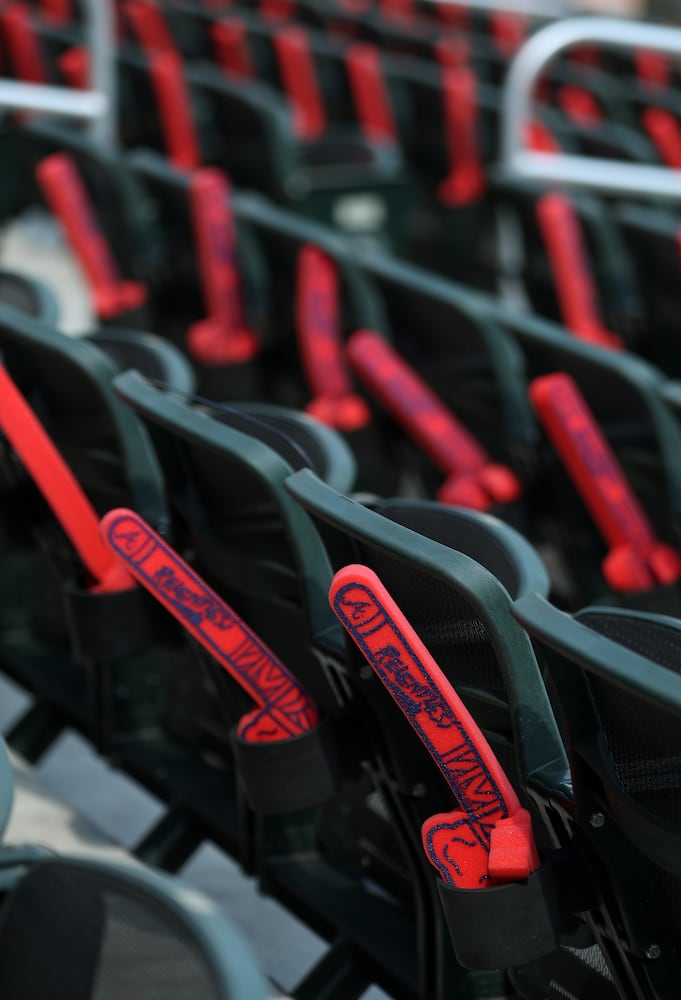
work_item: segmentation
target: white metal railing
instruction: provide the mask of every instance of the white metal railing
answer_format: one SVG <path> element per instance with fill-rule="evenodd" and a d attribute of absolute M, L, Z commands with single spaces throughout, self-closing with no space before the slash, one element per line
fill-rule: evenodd
<path fill-rule="evenodd" d="M 86 41 L 89 52 L 90 90 L 77 91 L 67 88 L 26 83 L 10 80 L 0 80 L 0 109 L 37 111 L 61 117 L 77 119 L 86 122 L 90 135 L 100 145 L 110 148 L 115 145 L 116 109 L 115 79 L 112 48 L 114 35 L 112 1 L 108 0 L 87 0 L 85 5 L 86 23 Z"/>
<path fill-rule="evenodd" d="M 596 17 L 577 17 L 554 23 L 537 31 L 521 48 L 512 62 L 504 88 L 501 127 L 501 157 L 504 168 L 524 177 L 578 186 L 615 194 L 681 199 L 681 172 L 664 167 L 622 162 L 609 159 L 558 153 L 544 153 L 528 150 L 524 140 L 524 125 L 532 117 L 532 97 L 534 86 L 542 71 L 557 54 L 574 45 L 597 44 L 617 49 L 643 49 L 681 56 L 681 29 L 635 21 Z"/>

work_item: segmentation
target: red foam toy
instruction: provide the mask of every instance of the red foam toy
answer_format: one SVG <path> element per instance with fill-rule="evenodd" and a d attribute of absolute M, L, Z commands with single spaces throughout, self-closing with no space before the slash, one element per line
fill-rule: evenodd
<path fill-rule="evenodd" d="M 63 152 L 46 157 L 36 168 L 36 177 L 49 207 L 63 225 L 66 235 L 87 277 L 93 300 L 94 309 L 98 317 L 108 319 L 142 306 L 147 298 L 146 288 L 138 282 L 122 280 L 109 247 L 97 221 L 92 203 L 72 158 Z"/>
<path fill-rule="evenodd" d="M 0 22 L 7 45 L 7 49 L 15 76 L 24 83 L 47 84 L 48 80 L 38 37 L 33 27 L 31 10 L 25 2 L 11 2 L 0 11 Z"/>
<path fill-rule="evenodd" d="M 535 378 L 530 387 L 530 398 L 542 424 L 610 550 L 602 564 L 603 573 L 610 586 L 617 591 L 649 590 L 658 585 L 672 584 L 681 577 L 681 554 L 675 549 L 659 541 L 644 511 L 633 492 L 623 471 L 573 379 L 563 372 Z"/>
<path fill-rule="evenodd" d="M 345 66 L 356 115 L 363 134 L 369 141 L 377 143 L 395 142 L 397 133 L 385 79 L 382 68 L 380 50 L 375 46 L 365 43 L 354 43 L 345 52 Z"/>
<path fill-rule="evenodd" d="M 152 50 L 149 56 L 149 71 L 168 157 L 173 166 L 181 170 L 194 170 L 201 164 L 201 154 L 181 57 L 173 49 Z"/>
<path fill-rule="evenodd" d="M 674 169 L 681 169 L 681 125 L 673 113 L 664 109 L 655 107 L 648 107 L 642 114 L 642 123 L 645 130 L 653 142 L 665 165 Z"/>
<path fill-rule="evenodd" d="M 477 85 L 475 75 L 468 66 L 446 66 L 442 71 L 442 89 L 444 109 L 445 134 L 450 166 L 450 173 L 439 185 L 437 191 L 438 198 L 447 206 L 454 207 L 478 201 L 485 192 L 485 179 L 478 139 L 478 118 Z"/>
<path fill-rule="evenodd" d="M 447 479 L 437 492 L 437 499 L 443 502 L 487 511 L 493 504 L 510 502 L 520 497 L 521 485 L 509 467 L 491 462 L 486 452 L 465 427 L 385 339 L 373 331 L 363 330 L 352 334 L 345 348 L 352 368 L 381 403 L 446 474 Z"/>
<path fill-rule="evenodd" d="M 274 35 L 273 45 L 284 89 L 289 99 L 293 115 L 293 128 L 297 135 L 305 141 L 312 141 L 320 138 L 326 127 L 326 114 L 321 90 L 317 76 L 307 34 L 303 28 L 296 26 L 282 28 Z"/>
<path fill-rule="evenodd" d="M 333 261 L 317 247 L 305 245 L 298 254 L 296 288 L 296 328 L 300 355 L 313 398 L 305 410 L 323 422 L 340 430 L 353 431 L 365 426 L 372 417 L 366 403 L 354 390 L 344 354 L 340 326 L 339 283 L 337 268 Z"/>
<path fill-rule="evenodd" d="M 558 298 L 565 325 L 579 338 L 608 349 L 620 349 L 624 346 L 621 338 L 607 330 L 601 320 L 598 312 L 596 288 L 586 262 L 586 249 L 577 217 L 569 198 L 559 193 L 549 193 L 538 198 L 536 207 L 537 219 L 548 254 Z"/>
<path fill-rule="evenodd" d="M 295 737 L 315 727 L 321 718 L 317 706 L 297 680 L 258 636 L 142 518 L 131 510 L 121 508 L 110 511 L 101 521 L 101 534 L 105 544 L 129 574 L 145 587 L 218 662 L 255 701 L 257 707 L 239 720 L 237 733 L 250 742 L 265 742 Z"/>
<path fill-rule="evenodd" d="M 190 183 L 190 195 L 193 229 L 198 258 L 201 284 L 207 317 L 192 326 L 188 332 L 188 349 L 195 359 L 209 365 L 245 363 L 256 355 L 260 347 L 259 337 L 247 326 L 244 316 L 237 259 L 237 239 L 230 198 L 230 185 L 223 173 L 215 168 L 204 168 L 195 172 Z"/>
<path fill-rule="evenodd" d="M 128 589 L 134 586 L 134 581 L 111 556 L 100 540 L 98 526 L 98 517 L 74 476 L 42 425 L 4 367 L 0 364 L 0 427 L 70 540 L 93 581 L 91 589 L 97 592 L 108 592 Z"/>
<path fill-rule="evenodd" d="M 68 85 L 75 89 L 87 89 L 90 82 L 90 62 L 87 50 L 81 46 L 75 46 L 68 49 L 58 57 L 57 63 L 62 74 Z"/>
<path fill-rule="evenodd" d="M 458 809 L 430 817 L 422 826 L 423 847 L 428 858 L 446 883 L 464 889 L 478 889 L 525 878 L 539 867 L 539 858 L 533 836 L 529 813 L 521 807 L 517 795 L 481 731 L 452 686 L 398 606 L 374 572 L 364 565 L 349 565 L 337 572 L 332 582 L 328 598 L 333 611 L 419 736 L 457 799 Z"/>
<path fill-rule="evenodd" d="M 141 48 L 148 54 L 154 51 L 165 51 L 178 52 L 175 43 L 166 20 L 161 10 L 153 0 L 129 0 L 124 5 L 124 13 L 131 25 L 136 39 Z"/>
<path fill-rule="evenodd" d="M 41 15 L 46 24 L 53 26 L 62 26 L 70 23 L 73 19 L 72 0 L 40 0 L 40 9 Z"/>

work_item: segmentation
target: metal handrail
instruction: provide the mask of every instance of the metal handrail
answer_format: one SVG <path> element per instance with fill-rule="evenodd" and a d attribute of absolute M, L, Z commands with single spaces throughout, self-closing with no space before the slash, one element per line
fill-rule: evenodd
<path fill-rule="evenodd" d="M 90 79 L 90 90 L 76 91 L 67 88 L 26 83 L 10 80 L 0 80 L 0 109 L 41 112 L 60 117 L 77 119 L 89 123 L 89 132 L 93 140 L 108 149 L 115 146 L 116 101 L 112 46 L 113 42 L 113 14 L 110 0 L 87 0 L 85 8 L 87 17 L 86 34 L 89 53 Z"/>
<path fill-rule="evenodd" d="M 531 116 L 532 96 L 535 84 L 546 65 L 560 52 L 574 45 L 597 43 L 620 49 L 644 49 L 681 56 L 681 29 L 640 22 L 597 17 L 579 17 L 552 24 L 537 31 L 521 48 L 512 62 L 504 88 L 501 125 L 501 164 L 508 170 L 523 177 L 577 186 L 614 194 L 681 199 L 681 172 L 663 167 L 626 163 L 609 159 L 558 153 L 550 154 L 531 151 L 524 144 L 524 126 Z"/>
<path fill-rule="evenodd" d="M 545 20 L 553 20 L 569 15 L 573 9 L 570 0 L 552 0 L 549 11 L 546 0 L 467 0 L 463 5 L 466 9 L 495 12 L 524 14 Z M 447 4 L 451 6 L 461 5 L 461 0 L 438 0 L 439 4 Z"/>

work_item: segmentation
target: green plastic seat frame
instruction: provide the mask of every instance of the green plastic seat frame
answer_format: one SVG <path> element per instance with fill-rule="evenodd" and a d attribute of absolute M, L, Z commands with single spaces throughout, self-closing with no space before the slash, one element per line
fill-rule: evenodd
<path fill-rule="evenodd" d="M 483 731 L 525 804 L 533 811 L 538 842 L 556 847 L 550 819 L 549 795 L 570 798 L 567 766 L 560 738 L 531 646 L 513 626 L 508 611 L 512 593 L 549 586 L 545 571 L 533 547 L 513 529 L 490 517 L 425 501 L 385 500 L 371 510 L 332 490 L 306 469 L 289 478 L 286 487 L 313 518 L 327 547 L 334 571 L 350 563 L 362 563 L 375 571 L 459 693 Z M 335 650 L 328 635 L 319 634 L 314 641 L 321 664 L 337 674 L 337 684 L 362 725 L 367 757 L 364 777 L 345 806 L 361 817 L 356 836 L 360 836 L 364 797 L 380 800 L 385 823 L 382 836 L 376 824 L 373 846 L 364 833 L 360 861 L 377 882 L 383 867 L 390 864 L 402 879 L 394 890 L 413 893 L 420 924 L 420 965 L 423 981 L 438 997 L 464 987 L 465 977 L 453 957 L 432 869 L 421 849 L 420 824 L 429 816 L 455 805 L 435 771 L 427 752 L 352 643 Z M 332 823 L 325 835 L 333 840 Z M 503 976 L 495 985 L 503 989 Z"/>
<path fill-rule="evenodd" d="M 596 945 L 602 996 L 660 998 L 676 995 L 681 979 L 678 955 L 679 920 L 678 909 L 678 720 L 681 713 L 681 685 L 678 672 L 681 632 L 678 618 L 591 605 L 572 617 L 560 612 L 537 595 L 529 595 L 515 602 L 511 613 L 530 634 L 542 658 L 569 755 L 574 785 L 574 810 L 564 817 L 594 889 L 592 904 L 584 913 Z M 522 970 L 532 983 L 532 969 Z M 548 997 L 569 995 L 557 991 Z"/>

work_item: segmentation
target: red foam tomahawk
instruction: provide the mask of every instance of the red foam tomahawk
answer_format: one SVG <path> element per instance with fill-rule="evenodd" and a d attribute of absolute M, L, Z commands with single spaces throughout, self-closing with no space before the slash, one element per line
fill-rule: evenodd
<path fill-rule="evenodd" d="M 87 277 L 93 300 L 94 310 L 99 318 L 112 319 L 127 311 L 141 307 L 147 301 L 147 290 L 140 283 L 122 279 L 111 250 L 99 225 L 94 206 L 73 158 L 64 153 L 55 153 L 42 160 L 36 169 L 36 177 L 49 207 L 63 225 L 67 238 Z"/>
<path fill-rule="evenodd" d="M 561 372 L 534 379 L 530 387 L 530 399 L 548 435 L 610 549 L 602 564 L 604 576 L 611 587 L 619 591 L 649 590 L 657 585 L 672 584 L 681 577 L 681 553 L 658 540 L 651 525 L 595 419 L 573 379 Z"/>
<path fill-rule="evenodd" d="M 103 546 L 99 536 L 97 515 L 68 466 L 24 397 L 4 367 L 0 364 L 0 427 L 27 471 L 49 505 L 78 554 L 91 578 L 91 589 L 96 592 L 109 592 L 127 589 L 134 586 L 133 580 Z"/>
<path fill-rule="evenodd" d="M 363 330 L 355 332 L 347 343 L 347 355 L 354 371 L 381 403 L 446 474 L 447 479 L 437 492 L 437 499 L 443 502 L 487 511 L 493 504 L 511 502 L 519 497 L 521 490 L 519 481 L 508 467 L 492 462 L 482 446 L 385 339 L 373 331 Z"/>
<path fill-rule="evenodd" d="M 371 414 L 366 402 L 355 392 L 343 350 L 339 303 L 340 295 L 338 269 L 333 260 L 312 244 L 307 244 L 300 250 L 297 260 L 296 293 L 296 328 L 300 355 L 313 398 L 306 407 L 306 411 L 324 423 L 343 431 L 354 431 L 370 422 Z"/>
<path fill-rule="evenodd" d="M 620 349 L 624 346 L 620 337 L 606 329 L 599 314 L 597 290 L 587 262 L 587 252 L 580 224 L 570 199 L 559 193 L 549 193 L 538 198 L 536 212 L 540 230 L 547 251 L 562 315 L 566 326 L 576 337 L 608 349 Z"/>
<path fill-rule="evenodd" d="M 101 521 L 101 532 L 105 543 L 132 576 L 154 596 L 204 647 L 254 700 L 257 707 L 242 718 L 237 727 L 238 736 L 250 742 L 266 742 L 294 737 L 314 728 L 319 722 L 319 710 L 309 695 L 276 656 L 243 621 L 159 535 L 138 515 L 129 509 L 113 509 Z"/>
<path fill-rule="evenodd" d="M 188 348 L 193 358 L 207 365 L 234 364 L 244 363 L 257 356 L 260 346 L 258 335 L 248 327 L 244 314 L 243 299 L 238 264 L 237 235 L 231 203 L 231 188 L 226 176 L 217 168 L 203 168 L 194 172 L 190 184 L 190 196 L 193 232 L 198 256 L 202 293 L 207 314 L 205 318 L 193 324 L 187 335 Z"/>
<path fill-rule="evenodd" d="M 523 879 L 540 866 L 528 812 L 521 807 L 516 794 L 486 740 L 451 685 L 375 573 L 365 566 L 352 564 L 338 571 L 331 585 L 329 599 L 334 612 L 408 720 L 434 760 L 457 799 L 458 808 L 448 813 L 435 814 L 424 822 L 421 833 L 425 853 L 445 882 L 458 888 L 473 889 Z"/>

